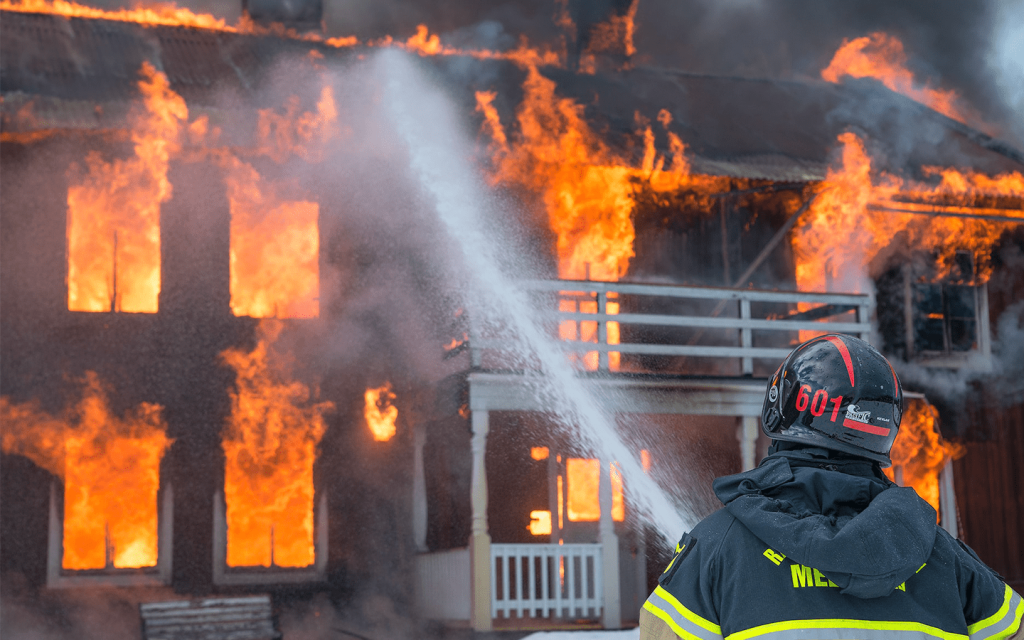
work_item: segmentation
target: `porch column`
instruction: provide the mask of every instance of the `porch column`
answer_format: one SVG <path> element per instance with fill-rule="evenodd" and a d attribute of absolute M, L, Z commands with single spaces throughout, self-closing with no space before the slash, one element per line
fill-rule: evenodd
<path fill-rule="evenodd" d="M 426 426 L 418 423 L 414 428 L 414 449 L 412 499 L 412 525 L 415 547 L 416 551 L 422 553 L 427 551 L 426 541 L 428 512 L 423 454 L 426 438 Z"/>
<path fill-rule="evenodd" d="M 612 517 L 612 491 L 610 479 L 610 467 L 608 461 L 602 460 L 599 484 L 599 495 L 600 515 L 598 540 L 601 545 L 603 590 L 603 607 L 602 624 L 605 629 L 617 629 L 621 627 L 621 606 L 619 572 L 619 547 Z"/>
<path fill-rule="evenodd" d="M 472 596 L 471 625 L 474 631 L 492 631 L 491 602 L 491 540 L 488 532 L 487 511 L 488 494 L 485 463 L 486 441 L 489 428 L 489 416 L 487 411 L 473 410 L 472 415 L 472 435 L 471 446 L 472 452 L 471 505 L 472 511 L 470 549 L 472 570 Z"/>
<path fill-rule="evenodd" d="M 940 520 L 942 528 L 954 538 L 958 538 L 958 533 L 956 501 L 954 485 L 952 458 L 947 458 L 943 468 L 939 475 Z"/>
<path fill-rule="evenodd" d="M 747 471 L 756 467 L 756 450 L 757 440 L 760 429 L 757 418 L 753 416 L 743 416 L 741 425 L 737 431 L 737 436 L 740 443 L 740 447 L 742 471 Z"/>

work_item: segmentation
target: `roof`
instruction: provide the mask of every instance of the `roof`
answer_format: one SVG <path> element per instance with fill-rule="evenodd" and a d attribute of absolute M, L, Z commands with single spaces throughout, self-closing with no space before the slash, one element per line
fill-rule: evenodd
<path fill-rule="evenodd" d="M 884 169 L 910 175 L 927 165 L 969 167 L 990 174 L 1024 170 L 1024 154 L 871 81 L 851 81 L 841 86 L 816 80 L 791 81 L 698 75 L 666 69 L 644 68 L 590 75 L 549 67 L 540 71 L 556 82 L 558 93 L 584 104 L 587 120 L 613 144 L 628 150 L 637 112 L 652 122 L 663 108 L 673 115 L 672 129 L 684 139 L 694 171 L 704 174 L 781 181 L 822 180 L 839 134 L 850 129 L 866 137 Z M 308 82 L 324 61 L 357 59 L 366 49 L 338 49 L 319 43 L 273 36 L 4 11 L 0 27 L 0 111 L 6 131 L 40 128 L 104 128 L 120 126 L 137 94 L 138 69 L 145 60 L 166 74 L 173 90 L 184 97 L 192 110 L 211 112 L 281 106 L 276 92 L 260 91 L 268 85 L 285 86 L 298 95 L 317 90 L 320 82 Z M 512 121 L 526 71 L 507 61 L 448 56 L 424 59 L 464 105 L 466 114 L 474 114 L 474 91 L 498 89 L 497 106 L 504 122 Z M 668 148 L 666 137 L 656 126 L 659 147 Z M 282 72 L 284 60 L 301 61 Z M 23 109 L 31 102 L 31 118 Z"/>

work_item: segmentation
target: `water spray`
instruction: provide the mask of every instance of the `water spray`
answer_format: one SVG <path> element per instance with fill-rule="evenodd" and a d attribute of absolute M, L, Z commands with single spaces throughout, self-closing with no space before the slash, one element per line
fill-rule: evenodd
<path fill-rule="evenodd" d="M 681 510 L 649 476 L 615 431 L 613 418 L 600 410 L 601 405 L 583 385 L 556 340 L 548 335 L 540 318 L 534 315 L 525 290 L 498 265 L 510 264 L 527 273 L 531 267 L 523 255 L 515 255 L 514 246 L 484 229 L 481 212 L 506 213 L 495 199 L 487 194 L 480 181 L 478 172 L 469 161 L 473 146 L 458 121 L 457 110 L 439 89 L 428 84 L 407 53 L 389 50 L 379 53 L 377 63 L 386 82 L 386 103 L 399 136 L 408 147 L 411 169 L 426 193 L 432 196 L 438 217 L 461 252 L 467 279 L 464 294 L 466 308 L 485 326 L 504 326 L 521 362 L 539 362 L 541 375 L 524 374 L 524 378 L 566 431 L 578 435 L 581 444 L 606 462 L 617 462 L 632 502 L 640 514 L 670 543 L 696 523 L 696 515 Z"/>

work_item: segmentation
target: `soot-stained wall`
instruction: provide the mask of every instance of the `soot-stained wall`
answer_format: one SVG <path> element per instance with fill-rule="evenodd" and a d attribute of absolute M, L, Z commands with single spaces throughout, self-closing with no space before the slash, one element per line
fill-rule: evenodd
<path fill-rule="evenodd" d="M 161 206 L 161 290 L 157 314 L 68 312 L 66 283 L 67 173 L 72 162 L 81 162 L 88 150 L 99 150 L 113 158 L 124 151 L 117 142 L 69 133 L 26 144 L 4 143 L 0 155 L 1 228 L 0 281 L 3 297 L 0 325 L 0 394 L 16 404 L 37 400 L 44 411 L 59 417 L 81 397 L 81 379 L 91 370 L 108 386 L 112 413 L 119 415 L 143 402 L 159 404 L 172 444 L 161 463 L 161 483 L 174 489 L 173 589 L 194 596 L 226 590 L 213 584 L 213 499 L 225 482 L 221 432 L 230 416 L 235 374 L 220 355 L 228 348 L 250 350 L 257 344 L 259 319 L 233 316 L 230 306 L 230 209 L 220 170 L 206 162 L 173 162 L 168 173 L 174 196 Z M 412 587 L 391 577 L 410 573 L 413 542 L 410 521 L 413 407 L 413 386 L 400 376 L 394 379 L 400 415 L 397 435 L 389 442 L 373 442 L 362 416 L 363 390 L 389 376 L 386 364 L 366 367 L 328 362 L 322 349 L 336 292 L 321 290 L 326 316 L 309 320 L 285 320 L 279 343 L 295 361 L 295 378 L 311 389 L 313 400 L 333 402 L 314 470 L 315 487 L 329 496 L 328 582 L 316 589 L 384 589 L 395 601 L 408 602 Z M 23 456 L 3 454 L 2 523 L 0 527 L 0 573 L 6 583 L 42 587 L 46 578 L 46 533 L 50 482 L 57 479 Z"/>

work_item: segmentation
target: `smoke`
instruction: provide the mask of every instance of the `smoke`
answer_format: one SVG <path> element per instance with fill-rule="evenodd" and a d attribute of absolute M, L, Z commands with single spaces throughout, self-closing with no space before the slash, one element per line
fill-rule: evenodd
<path fill-rule="evenodd" d="M 117 589 L 99 591 L 91 590 L 47 590 L 38 592 L 25 588 L 19 574 L 5 575 L 0 592 L 0 637 L 24 640 L 137 640 L 139 636 L 138 602 L 143 598 L 157 596 L 166 599 L 173 596 L 169 593 L 156 593 L 143 590 L 124 591 Z"/>
<path fill-rule="evenodd" d="M 987 55 L 988 69 L 995 81 L 997 92 L 1008 113 L 1007 134 L 1020 145 L 1024 139 L 1024 0 L 993 0 L 993 30 Z"/>
<path fill-rule="evenodd" d="M 995 324 L 991 359 L 979 353 L 972 354 L 964 365 L 956 369 L 939 368 L 897 360 L 893 361 L 904 388 L 925 393 L 929 399 L 941 409 L 947 432 L 961 432 L 960 426 L 972 424 L 966 417 L 969 402 L 979 389 L 983 390 L 984 398 L 981 402 L 993 402 L 1002 407 L 1007 407 L 1024 401 L 1024 302 L 1017 302 L 1004 310 Z"/>

